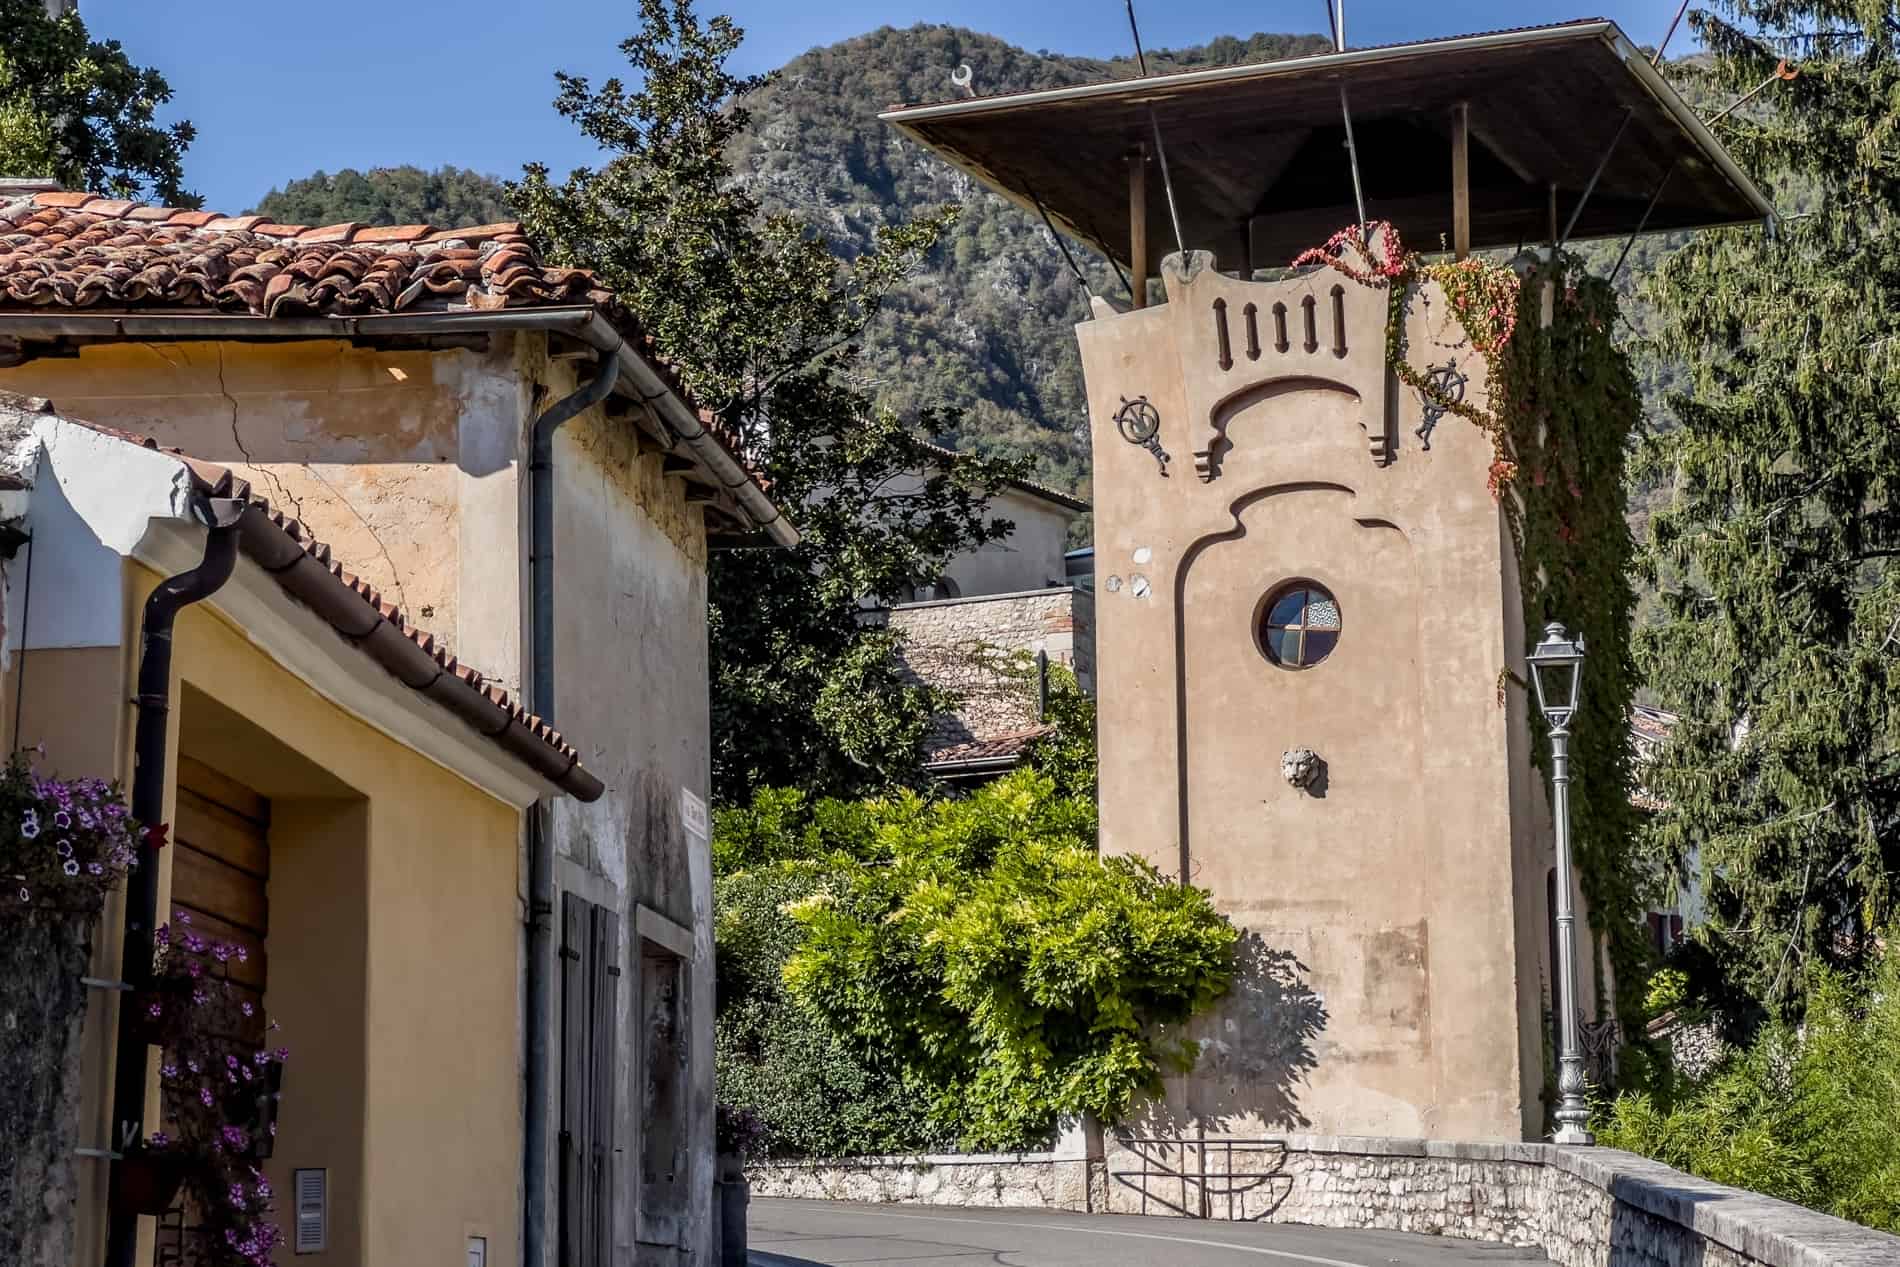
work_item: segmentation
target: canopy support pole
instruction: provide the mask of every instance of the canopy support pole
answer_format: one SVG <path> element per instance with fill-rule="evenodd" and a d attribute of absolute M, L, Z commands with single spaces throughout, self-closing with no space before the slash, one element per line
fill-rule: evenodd
<path fill-rule="evenodd" d="M 1128 159 L 1129 176 L 1130 268 L 1129 282 L 1133 308 L 1140 309 L 1147 307 L 1147 284 L 1151 269 L 1149 252 L 1147 218 L 1146 146 L 1138 144 Z"/>
<path fill-rule="evenodd" d="M 1469 102 L 1460 102 L 1453 109 L 1451 154 L 1452 162 L 1453 244 L 1455 259 L 1463 260 L 1469 257 L 1471 249 L 1471 205 L 1469 175 Z"/>

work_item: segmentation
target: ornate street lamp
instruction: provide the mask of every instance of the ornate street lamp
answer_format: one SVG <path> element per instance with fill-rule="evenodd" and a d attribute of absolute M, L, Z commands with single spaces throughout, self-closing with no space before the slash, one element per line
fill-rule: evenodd
<path fill-rule="evenodd" d="M 1544 638 L 1528 656 L 1538 702 L 1548 724 L 1552 750 L 1551 781 L 1557 864 L 1558 983 L 1559 1055 L 1557 1126 L 1553 1141 L 1559 1144 L 1590 1145 L 1596 1141 L 1587 1128 L 1589 1112 L 1584 1100 L 1585 1077 L 1579 1043 L 1568 797 L 1568 730 L 1578 704 L 1585 649 L 1583 636 L 1572 639 L 1561 623 L 1547 624 Z"/>

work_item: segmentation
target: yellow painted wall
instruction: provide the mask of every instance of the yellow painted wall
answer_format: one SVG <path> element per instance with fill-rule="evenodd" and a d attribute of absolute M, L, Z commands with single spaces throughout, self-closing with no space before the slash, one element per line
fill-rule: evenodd
<path fill-rule="evenodd" d="M 283 1027 L 273 1039 L 290 1048 L 276 1155 L 268 1167 L 286 1234 L 292 1227 L 289 1174 L 303 1165 L 330 1169 L 330 1250 L 298 1261 L 377 1265 L 460 1260 L 469 1234 L 486 1235 L 490 1262 L 514 1261 L 519 1153 L 516 856 L 519 815 L 509 806 L 368 727 L 311 691 L 215 613 L 197 606 L 180 614 L 175 641 L 177 747 L 273 799 L 268 1009 Z M 133 599 L 140 602 L 159 578 L 136 567 Z"/>

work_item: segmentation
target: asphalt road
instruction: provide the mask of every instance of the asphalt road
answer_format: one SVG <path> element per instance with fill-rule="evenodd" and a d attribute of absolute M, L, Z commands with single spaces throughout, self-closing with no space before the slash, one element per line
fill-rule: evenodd
<path fill-rule="evenodd" d="M 1152 1217 L 891 1206 L 758 1198 L 750 1206 L 747 1243 L 752 1267 L 882 1267 L 888 1263 L 914 1267 L 1511 1267 L 1548 1261 L 1534 1250 L 1411 1234 Z"/>

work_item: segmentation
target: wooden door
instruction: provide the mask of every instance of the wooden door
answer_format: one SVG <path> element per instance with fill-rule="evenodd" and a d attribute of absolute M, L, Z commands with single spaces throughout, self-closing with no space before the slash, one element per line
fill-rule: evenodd
<path fill-rule="evenodd" d="M 191 926 L 205 938 L 245 948 L 246 958 L 227 963 L 228 976 L 252 1002 L 257 1033 L 243 1036 L 262 1042 L 267 964 L 269 847 L 268 838 L 269 802 L 249 788 L 186 756 L 179 761 L 173 867 L 172 919 L 188 913 Z"/>

